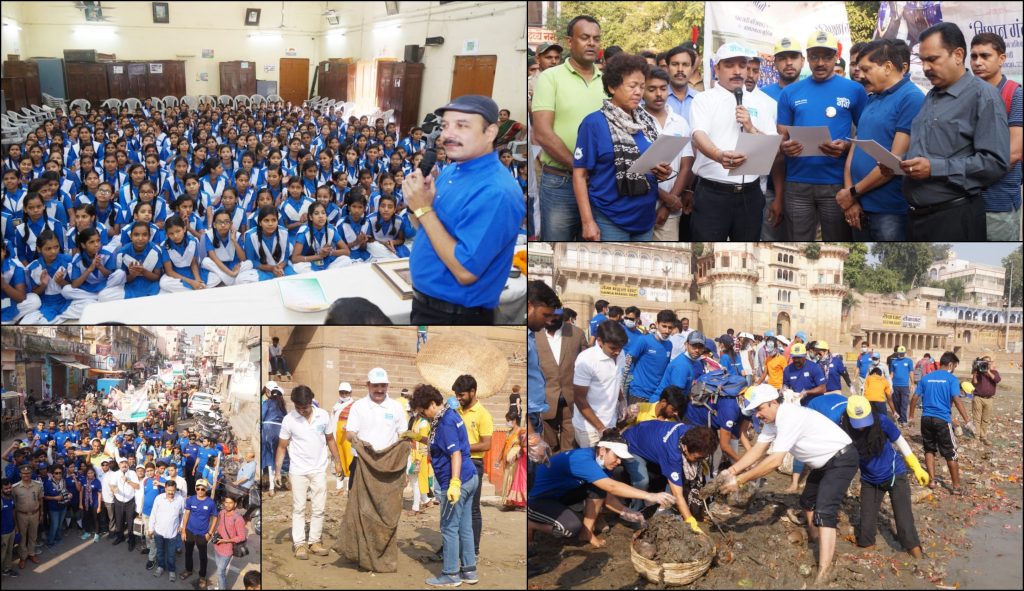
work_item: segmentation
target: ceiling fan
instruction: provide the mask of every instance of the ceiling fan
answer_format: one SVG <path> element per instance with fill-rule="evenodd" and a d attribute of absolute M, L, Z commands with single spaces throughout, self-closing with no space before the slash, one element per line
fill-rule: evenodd
<path fill-rule="evenodd" d="M 73 4 L 75 8 L 83 12 L 87 21 L 92 22 L 110 22 L 110 18 L 103 14 L 104 9 L 99 1 L 78 1 Z M 104 10 L 110 11 L 116 8 L 108 7 Z"/>

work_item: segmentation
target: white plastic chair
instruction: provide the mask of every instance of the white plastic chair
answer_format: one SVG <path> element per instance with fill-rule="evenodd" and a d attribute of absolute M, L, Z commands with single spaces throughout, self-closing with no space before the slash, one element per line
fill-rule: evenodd
<path fill-rule="evenodd" d="M 229 106 L 234 107 L 235 103 L 234 98 L 229 95 L 220 95 L 218 98 L 218 103 L 222 106 Z"/>
<path fill-rule="evenodd" d="M 266 97 L 258 94 L 255 94 L 250 97 L 251 99 L 251 104 L 253 107 L 265 105 L 267 102 Z"/>
<path fill-rule="evenodd" d="M 73 108 L 77 106 L 86 111 L 91 110 L 91 102 L 83 98 L 78 98 L 80 99 L 75 99 L 70 103 L 70 107 Z"/>
<path fill-rule="evenodd" d="M 141 110 L 142 102 L 137 98 L 132 97 L 125 99 L 123 105 L 127 107 L 130 113 L 136 113 L 140 108 Z"/>
<path fill-rule="evenodd" d="M 169 95 L 162 98 L 165 108 L 170 107 L 177 107 L 179 104 L 179 98 L 172 95 Z"/>
<path fill-rule="evenodd" d="M 199 99 L 194 96 L 190 95 L 185 96 L 181 97 L 181 103 L 187 105 L 190 110 L 196 110 L 199 104 Z"/>
<path fill-rule="evenodd" d="M 277 102 L 284 102 L 284 100 L 280 95 L 276 94 L 272 94 L 267 97 L 268 102 L 272 102 L 270 103 Z"/>
<path fill-rule="evenodd" d="M 235 108 L 246 107 L 250 107 L 251 100 L 249 96 L 243 94 L 239 94 L 234 97 L 234 104 Z"/>
<path fill-rule="evenodd" d="M 382 116 L 384 119 L 385 125 L 393 121 L 394 113 L 394 109 L 390 109 L 390 110 L 384 112 Z"/>
<path fill-rule="evenodd" d="M 101 107 L 105 107 L 112 108 L 119 111 L 121 104 L 121 100 L 114 98 L 107 98 L 101 105 Z"/>

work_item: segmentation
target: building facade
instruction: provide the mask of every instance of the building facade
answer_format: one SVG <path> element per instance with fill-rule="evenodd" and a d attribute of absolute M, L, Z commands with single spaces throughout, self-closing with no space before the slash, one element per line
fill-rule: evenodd
<path fill-rule="evenodd" d="M 949 279 L 959 279 L 963 281 L 965 290 L 965 299 L 976 305 L 985 306 L 999 306 L 1003 301 L 1005 274 L 1005 268 L 975 263 L 957 258 L 955 251 L 950 249 L 946 260 L 934 263 L 928 268 L 928 276 L 931 281 L 943 281 Z"/>

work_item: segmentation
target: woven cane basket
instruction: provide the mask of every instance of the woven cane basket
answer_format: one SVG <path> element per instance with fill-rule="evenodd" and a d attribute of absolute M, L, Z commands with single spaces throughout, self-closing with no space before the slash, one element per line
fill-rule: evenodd
<path fill-rule="evenodd" d="M 634 533 L 630 549 L 631 561 L 635 570 L 650 582 L 658 584 L 671 585 L 687 585 L 702 576 L 708 569 L 717 552 L 717 547 L 712 543 L 712 551 L 707 558 L 697 561 L 681 563 L 660 563 L 646 558 L 638 553 L 635 548 L 638 539 L 643 530 Z"/>

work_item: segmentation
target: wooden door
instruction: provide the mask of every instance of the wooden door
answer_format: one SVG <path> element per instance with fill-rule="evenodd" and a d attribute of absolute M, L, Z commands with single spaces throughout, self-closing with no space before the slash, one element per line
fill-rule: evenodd
<path fill-rule="evenodd" d="M 129 97 L 136 98 L 143 102 L 152 96 L 149 91 L 149 76 L 147 63 L 130 63 L 127 67 L 128 87 Z"/>
<path fill-rule="evenodd" d="M 376 103 L 383 112 L 393 108 L 392 104 L 393 100 L 392 96 L 394 68 L 396 64 L 395 62 L 378 62 L 377 67 L 377 82 Z"/>
<path fill-rule="evenodd" d="M 402 63 L 396 65 L 393 91 L 395 96 L 391 108 L 395 109 L 394 118 L 402 134 L 408 133 L 409 129 L 418 123 L 419 119 L 420 97 L 421 99 L 424 64 L 416 63 Z"/>
<path fill-rule="evenodd" d="M 239 85 L 238 92 L 234 95 L 243 94 L 250 96 L 256 93 L 256 63 L 253 61 L 244 61 L 239 63 Z"/>
<path fill-rule="evenodd" d="M 22 107 L 30 105 L 42 105 L 42 98 L 39 79 L 38 64 L 31 61 L 17 61 L 9 60 L 4 62 L 4 77 L 16 79 L 22 81 L 13 84 L 20 89 L 18 93 L 23 95 L 25 103 L 18 107 L 19 112 Z M 8 108 L 14 108 L 9 105 Z"/>
<path fill-rule="evenodd" d="M 355 102 L 356 96 L 356 83 L 357 67 L 355 63 L 352 63 L 347 66 L 347 71 L 346 94 L 344 100 L 347 102 Z"/>
<path fill-rule="evenodd" d="M 491 97 L 496 68 L 497 56 L 493 55 L 485 55 L 483 56 L 456 56 L 453 71 L 453 79 L 450 98 L 454 99 L 460 96 L 471 94 L 481 95 Z"/>
<path fill-rule="evenodd" d="M 236 61 L 221 62 L 219 67 L 220 69 L 220 94 L 226 94 L 233 97 L 238 94 L 240 72 L 240 62 Z"/>
<path fill-rule="evenodd" d="M 146 73 L 148 89 L 152 96 L 156 96 L 161 98 L 168 95 L 174 94 L 171 90 L 168 80 L 166 65 L 162 62 L 156 61 L 138 62 L 138 64 Z M 160 71 L 154 71 L 153 64 L 157 64 Z M 182 96 L 175 94 L 175 96 Z"/>
<path fill-rule="evenodd" d="M 285 102 L 289 102 L 293 105 L 299 105 L 308 98 L 309 80 L 309 60 L 305 58 L 280 58 L 279 94 Z"/>
<path fill-rule="evenodd" d="M 186 94 L 185 66 L 182 60 L 165 60 L 162 62 L 164 66 L 164 71 L 165 83 L 169 90 L 168 94 L 180 97 Z"/>
<path fill-rule="evenodd" d="M 129 91 L 127 65 L 128 66 L 127 62 L 112 62 L 106 64 L 107 71 L 108 91 L 109 97 L 123 100 L 132 96 Z"/>
<path fill-rule="evenodd" d="M 2 78 L 2 87 L 5 98 L 5 107 L 9 110 L 20 112 L 22 108 L 29 106 L 29 103 L 26 97 L 25 78 L 5 77 Z"/>
<path fill-rule="evenodd" d="M 107 76 L 107 64 L 86 62 L 65 62 L 67 77 L 68 97 L 69 101 L 78 98 L 83 98 L 89 101 L 94 108 L 99 107 L 102 102 L 107 99 L 110 91 Z"/>

